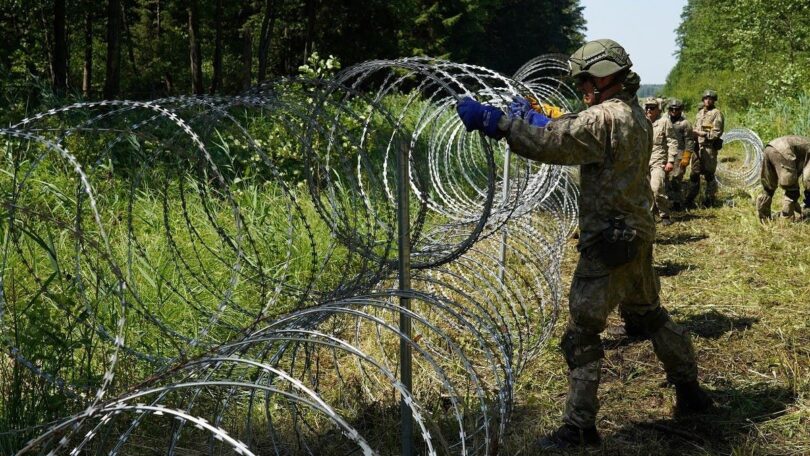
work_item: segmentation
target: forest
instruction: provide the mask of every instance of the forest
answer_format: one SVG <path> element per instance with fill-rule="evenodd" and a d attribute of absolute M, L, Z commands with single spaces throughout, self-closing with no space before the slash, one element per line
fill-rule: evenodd
<path fill-rule="evenodd" d="M 406 454 L 407 434 L 416 454 L 535 455 L 537 440 L 560 425 L 570 373 L 560 348 L 568 317 L 568 291 L 578 261 L 579 170 L 523 160 L 500 142 L 463 130 L 455 105 L 464 94 L 505 108 L 516 92 L 568 113 L 583 109 L 568 74 L 567 56 L 587 40 L 580 0 L 244 0 L 0 0 L 0 266 L 0 454 Z M 718 158 L 718 204 L 676 212 L 673 225 L 656 225 L 653 266 L 660 281 L 660 298 L 673 320 L 691 333 L 702 384 L 715 403 L 708 413 L 676 417 L 674 391 L 647 340 L 604 333 L 597 427 L 602 436 L 601 455 L 810 455 L 810 248 L 810 222 L 759 219 L 754 208 L 763 144 L 781 135 L 810 135 L 810 3 L 805 0 L 686 0 L 677 32 L 677 60 L 664 85 L 642 85 L 638 96 L 678 97 L 686 101 L 685 116 L 693 122 L 704 89 L 716 90 L 728 130 L 745 130 L 749 143 L 729 138 Z M 412 356 L 412 385 L 405 380 L 404 346 Z M 614 311 L 607 328 L 624 325 Z"/>
<path fill-rule="evenodd" d="M 584 22 L 577 0 L 463 0 L 327 1 L 317 0 L 252 0 L 236 2 L 221 0 L 2 0 L 0 23 L 5 35 L 0 46 L 0 91 L 8 101 L 19 100 L 19 95 L 38 88 L 43 97 L 49 94 L 95 99 L 146 99 L 185 94 L 233 94 L 275 77 L 296 75 L 314 54 L 343 67 L 371 59 L 386 59 L 413 56 L 427 56 L 489 67 L 508 74 L 531 58 L 544 53 L 570 53 L 582 42 Z"/>

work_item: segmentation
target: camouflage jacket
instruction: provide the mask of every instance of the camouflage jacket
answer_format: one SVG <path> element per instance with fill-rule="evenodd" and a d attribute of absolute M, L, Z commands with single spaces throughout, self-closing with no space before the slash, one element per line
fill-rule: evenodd
<path fill-rule="evenodd" d="M 692 124 L 681 114 L 677 119 L 673 120 L 670 118 L 673 124 L 675 131 L 675 136 L 678 143 L 678 149 L 680 153 L 686 150 L 694 150 L 694 138 Z"/>
<path fill-rule="evenodd" d="M 777 138 L 768 143 L 765 147 L 771 147 L 781 155 L 787 163 L 795 163 L 796 169 L 801 171 L 810 159 L 810 138 L 796 135 L 790 135 Z"/>
<path fill-rule="evenodd" d="M 651 167 L 663 167 L 667 162 L 674 163 L 678 155 L 678 145 L 675 132 L 674 127 L 668 116 L 662 116 L 652 123 L 653 131 L 653 137 L 652 150 L 649 165 Z"/>
<path fill-rule="evenodd" d="M 695 130 L 707 132 L 707 136 L 698 136 L 698 144 L 703 145 L 707 140 L 712 141 L 721 138 L 724 131 L 724 115 L 716 108 L 707 111 L 705 107 L 699 110 L 696 116 Z"/>
<path fill-rule="evenodd" d="M 649 181 L 649 164 L 653 134 L 651 124 L 646 118 L 635 96 L 622 92 L 616 96 L 577 114 L 568 114 L 552 121 L 544 128 L 535 127 L 520 119 L 501 118 L 497 127 L 503 131 L 512 151 L 526 158 L 550 164 L 567 165 L 580 165 L 580 178 L 581 192 L 579 204 L 580 250 L 597 242 L 615 217 L 623 217 L 627 226 L 635 230 L 640 238 L 649 241 L 654 239 L 655 229 L 651 210 L 653 199 Z"/>

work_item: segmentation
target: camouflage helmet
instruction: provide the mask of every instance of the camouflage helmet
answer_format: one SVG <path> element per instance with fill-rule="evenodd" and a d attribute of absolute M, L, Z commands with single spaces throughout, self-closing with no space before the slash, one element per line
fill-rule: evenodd
<path fill-rule="evenodd" d="M 660 109 L 660 105 L 657 99 L 653 97 L 648 97 L 644 99 L 643 107 L 652 106 L 654 106 Z"/>
<path fill-rule="evenodd" d="M 599 39 L 585 44 L 572 54 L 569 59 L 569 64 L 570 76 L 575 77 L 583 75 L 589 75 L 595 77 L 603 77 L 611 75 L 630 68 L 632 64 L 628 54 L 623 47 L 614 41 L 609 39 Z"/>
<path fill-rule="evenodd" d="M 684 107 L 684 103 L 682 100 L 675 98 L 671 98 L 669 101 L 669 108 L 679 109 L 683 109 Z"/>
<path fill-rule="evenodd" d="M 709 89 L 708 89 L 703 92 L 702 99 L 709 98 L 713 98 L 716 102 L 718 98 L 717 92 L 713 90 Z"/>

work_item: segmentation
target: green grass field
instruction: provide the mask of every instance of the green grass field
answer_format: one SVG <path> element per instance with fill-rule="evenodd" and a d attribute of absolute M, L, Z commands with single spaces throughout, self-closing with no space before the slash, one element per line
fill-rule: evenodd
<path fill-rule="evenodd" d="M 602 406 L 597 423 L 604 440 L 603 447 L 592 454 L 635 455 L 810 455 L 810 245 L 810 223 L 793 223 L 781 219 L 764 225 L 758 223 L 750 197 L 743 193 L 727 198 L 723 208 L 703 209 L 682 215 L 676 224 L 658 229 L 654 262 L 661 279 L 661 298 L 674 320 L 691 330 L 698 358 L 701 380 L 717 403 L 712 412 L 681 419 L 673 419 L 674 390 L 664 384 L 664 371 L 654 356 L 650 341 L 631 342 L 604 337 L 606 351 L 600 395 Z M 532 441 L 559 426 L 567 389 L 566 368 L 560 351 L 551 346 L 522 378 L 516 390 L 517 406 L 504 454 L 533 456 Z M 577 256 L 574 239 L 569 242 L 563 278 L 569 282 Z M 551 344 L 556 344 L 565 324 L 558 324 Z M 621 324 L 617 315 L 613 315 L 608 326 Z M 774 206 L 781 204 L 779 191 Z M 569 454 L 591 454 L 581 450 Z"/>

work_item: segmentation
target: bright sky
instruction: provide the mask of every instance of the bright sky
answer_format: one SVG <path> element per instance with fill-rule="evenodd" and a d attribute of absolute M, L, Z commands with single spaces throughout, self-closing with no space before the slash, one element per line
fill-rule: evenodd
<path fill-rule="evenodd" d="M 581 5 L 585 7 L 583 13 L 587 22 L 585 35 L 587 40 L 606 38 L 614 39 L 627 50 L 633 63 L 633 68 L 641 77 L 642 84 L 663 84 L 668 74 L 677 61 L 673 54 L 676 49 L 675 30 L 680 23 L 680 16 L 687 0 L 581 0 Z"/>

